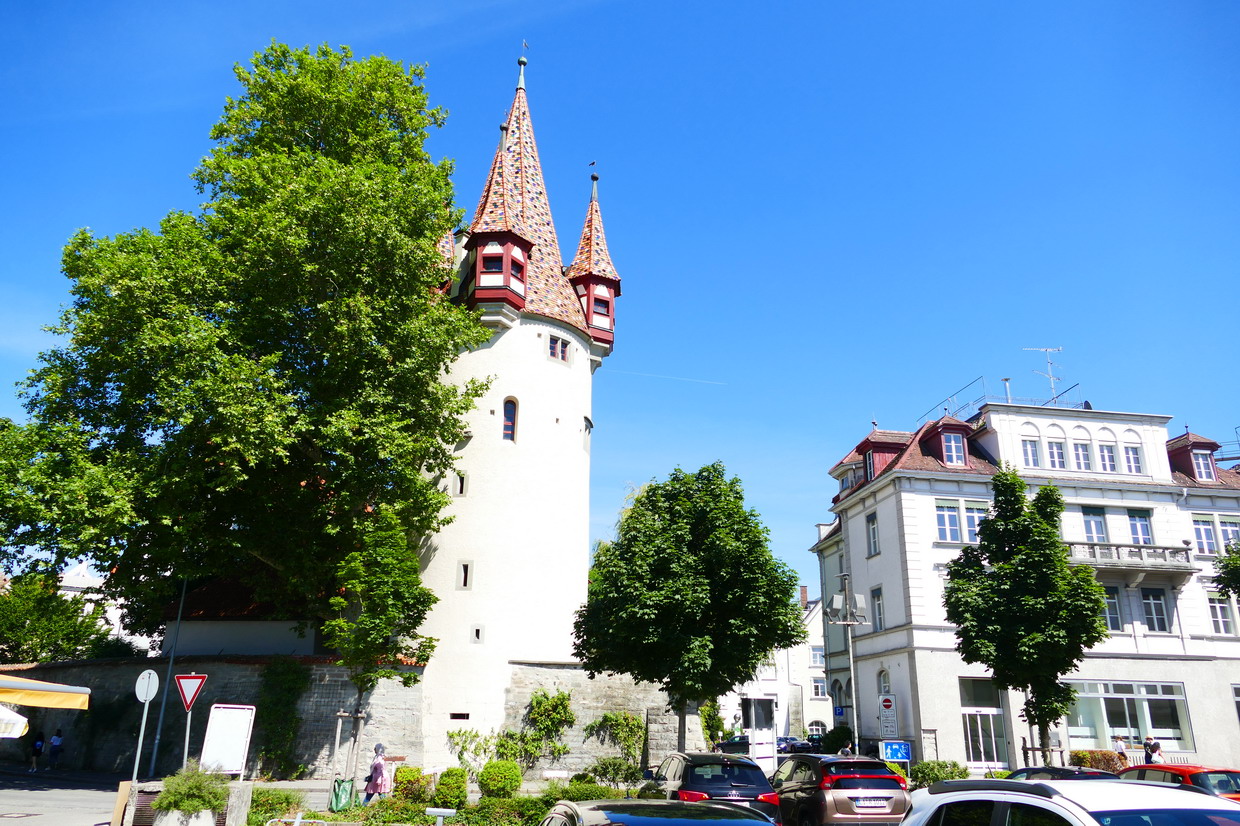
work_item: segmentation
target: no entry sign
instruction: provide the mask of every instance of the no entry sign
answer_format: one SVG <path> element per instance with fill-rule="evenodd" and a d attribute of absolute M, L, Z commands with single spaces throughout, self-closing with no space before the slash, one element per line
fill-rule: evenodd
<path fill-rule="evenodd" d="M 190 674 L 188 675 L 175 675 L 174 679 L 186 712 L 190 711 L 207 678 L 206 674 Z"/>

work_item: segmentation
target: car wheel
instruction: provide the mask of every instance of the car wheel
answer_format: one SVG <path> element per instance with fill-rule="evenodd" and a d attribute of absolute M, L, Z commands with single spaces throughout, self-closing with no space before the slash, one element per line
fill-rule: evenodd
<path fill-rule="evenodd" d="M 807 813 L 802 813 L 799 822 L 799 826 L 820 826 L 820 824 Z"/>

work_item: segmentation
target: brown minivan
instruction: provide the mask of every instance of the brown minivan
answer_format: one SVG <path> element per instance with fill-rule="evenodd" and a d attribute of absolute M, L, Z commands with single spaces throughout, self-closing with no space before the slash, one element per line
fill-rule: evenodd
<path fill-rule="evenodd" d="M 772 785 L 778 794 L 783 823 L 787 826 L 819 826 L 823 824 L 897 824 L 908 809 L 910 796 L 905 778 L 892 770 L 882 761 L 864 757 L 828 756 L 817 754 L 795 754 L 784 761 L 771 778 Z"/>

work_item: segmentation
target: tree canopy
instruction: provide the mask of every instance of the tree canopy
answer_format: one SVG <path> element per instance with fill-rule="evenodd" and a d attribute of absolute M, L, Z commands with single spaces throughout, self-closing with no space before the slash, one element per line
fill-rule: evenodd
<path fill-rule="evenodd" d="M 1025 690 L 1024 718 L 1038 730 L 1043 749 L 1048 747 L 1048 729 L 1069 712 L 1077 693 L 1060 678 L 1075 669 L 1088 649 L 1108 636 L 1103 616 L 1104 590 L 1088 566 L 1071 564 L 1068 549 L 1059 537 L 1059 521 L 1064 507 L 1061 492 L 1051 484 L 1040 488 L 1030 502 L 1026 497 L 1026 485 L 1013 468 L 1004 466 L 993 478 L 993 512 L 979 524 L 977 545 L 964 547 L 959 558 L 949 564 L 945 600 L 948 620 L 956 625 L 957 649 L 966 662 L 987 665 L 998 688 Z"/>
<path fill-rule="evenodd" d="M 615 542 L 598 545 L 591 570 L 587 603 L 576 613 L 573 650 L 591 676 L 604 672 L 628 673 L 636 680 L 660 684 L 676 708 L 717 698 L 750 679 L 771 652 L 803 641 L 805 633 L 796 596 L 796 574 L 773 557 L 768 546 L 768 532 L 755 511 L 746 508 L 740 479 L 727 477 L 723 463 L 713 463 L 692 474 L 677 468 L 665 482 L 652 482 L 636 493 L 619 521 Z"/>
<path fill-rule="evenodd" d="M 63 596 L 58 591 L 58 583 L 55 576 L 36 569 L 7 581 L 0 577 L 0 663 L 53 662 L 107 656 L 130 656 L 136 653 L 132 645 L 111 636 L 104 622 L 104 608 L 79 595 Z"/>
<path fill-rule="evenodd" d="M 194 582 L 225 575 L 296 617 L 337 620 L 331 635 L 359 679 L 393 675 L 396 662 L 429 656 L 431 644 L 413 632 L 435 598 L 419 584 L 418 540 L 439 528 L 447 498 L 435 481 L 452 466 L 452 446 L 464 436 L 462 417 L 483 387 L 444 382 L 453 359 L 489 336 L 473 314 L 444 299 L 439 289 L 449 275 L 435 246 L 457 223 L 447 161 L 432 162 L 423 146 L 428 131 L 443 122 L 443 112 L 429 107 L 420 69 L 377 57 L 355 60 L 347 48 L 294 49 L 275 43 L 235 70 L 243 93 L 226 101 L 223 117 L 211 131 L 214 147 L 192 176 L 207 199 L 200 214 L 170 213 L 159 226 L 105 238 L 79 231 L 63 251 L 63 270 L 71 282 L 72 302 L 54 329 L 65 343 L 47 352 L 23 389 L 29 422 L 0 425 L 0 536 L 12 565 L 29 559 L 28 548 L 58 564 L 84 557 L 106 574 L 105 593 L 124 602 L 128 627 L 149 632 L 158 628 L 184 577 Z"/>
<path fill-rule="evenodd" d="M 1222 594 L 1240 598 L 1240 543 L 1232 543 L 1224 547 L 1223 552 L 1214 560 L 1215 570 L 1215 576 L 1212 581 Z"/>

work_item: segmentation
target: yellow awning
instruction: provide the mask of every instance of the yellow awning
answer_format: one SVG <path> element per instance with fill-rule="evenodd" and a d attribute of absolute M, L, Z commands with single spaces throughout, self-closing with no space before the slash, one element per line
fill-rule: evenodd
<path fill-rule="evenodd" d="M 0 675 L 0 701 L 18 705 L 86 710 L 89 706 L 90 688 L 46 682 L 4 675 Z"/>

